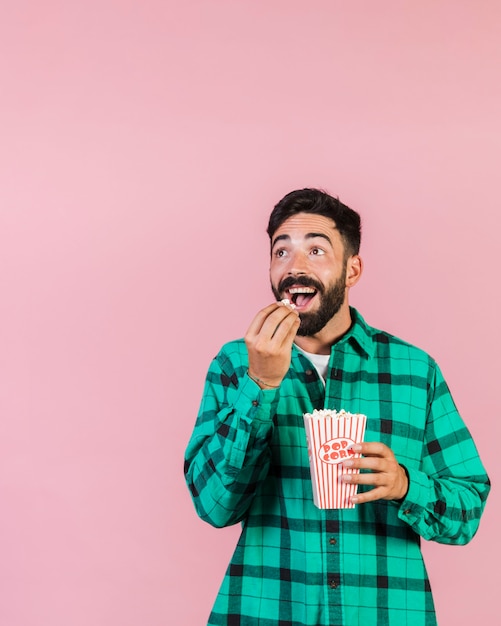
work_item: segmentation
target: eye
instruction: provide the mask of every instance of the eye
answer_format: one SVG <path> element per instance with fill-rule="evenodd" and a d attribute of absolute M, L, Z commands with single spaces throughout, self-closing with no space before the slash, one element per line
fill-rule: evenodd
<path fill-rule="evenodd" d="M 287 253 L 285 249 L 281 248 L 279 248 L 274 252 L 274 256 L 277 258 L 283 258 Z"/>
<path fill-rule="evenodd" d="M 325 252 L 323 249 L 316 247 L 315 247 L 311 249 L 311 254 L 316 256 L 325 254 Z"/>

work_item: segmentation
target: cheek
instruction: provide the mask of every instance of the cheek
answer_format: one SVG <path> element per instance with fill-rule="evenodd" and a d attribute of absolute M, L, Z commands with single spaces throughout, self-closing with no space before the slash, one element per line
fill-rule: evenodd
<path fill-rule="evenodd" d="M 280 277 L 277 276 L 275 272 L 274 274 L 270 269 L 269 278 L 270 276 L 270 282 L 273 287 L 278 287 L 278 285 L 280 281 Z"/>
<path fill-rule="evenodd" d="M 280 280 L 283 274 L 283 270 L 280 266 L 276 261 L 272 261 L 270 264 L 269 273 L 270 279 L 272 283 L 273 284 L 277 284 Z"/>

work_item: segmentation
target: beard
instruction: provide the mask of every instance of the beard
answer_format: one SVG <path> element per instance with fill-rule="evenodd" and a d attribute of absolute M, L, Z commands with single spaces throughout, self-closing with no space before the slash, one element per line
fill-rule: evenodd
<path fill-rule="evenodd" d="M 320 302 L 319 308 L 314 312 L 305 312 L 299 314 L 300 320 L 300 325 L 296 335 L 305 336 L 310 336 L 314 335 L 323 329 L 328 322 L 337 314 L 344 302 L 345 296 L 347 265 L 345 261 L 341 275 L 335 283 L 327 288 L 314 279 L 305 276 L 287 277 L 279 284 L 278 289 L 271 285 L 273 293 L 277 301 L 282 299 L 282 295 L 287 288 L 293 285 L 299 285 L 311 287 L 317 290 L 319 296 Z"/>

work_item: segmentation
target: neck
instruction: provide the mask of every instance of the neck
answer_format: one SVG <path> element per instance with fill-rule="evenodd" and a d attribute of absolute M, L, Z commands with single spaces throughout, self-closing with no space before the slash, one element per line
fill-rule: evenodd
<path fill-rule="evenodd" d="M 349 307 L 346 302 L 338 312 L 326 325 L 323 329 L 316 334 L 311 336 L 301 336 L 297 335 L 294 342 L 304 351 L 315 354 L 330 354 L 332 345 L 338 341 L 350 328 L 352 323 Z"/>

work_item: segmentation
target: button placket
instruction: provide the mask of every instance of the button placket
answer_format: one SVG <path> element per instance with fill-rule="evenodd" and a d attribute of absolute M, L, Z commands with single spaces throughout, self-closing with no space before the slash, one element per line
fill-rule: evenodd
<path fill-rule="evenodd" d="M 340 583 L 339 578 L 336 574 L 332 574 L 327 578 L 327 583 L 330 589 L 334 590 L 337 589 Z M 337 541 L 336 536 L 328 535 L 328 545 L 330 549 L 331 555 L 338 550 L 331 550 L 337 545 Z"/>

